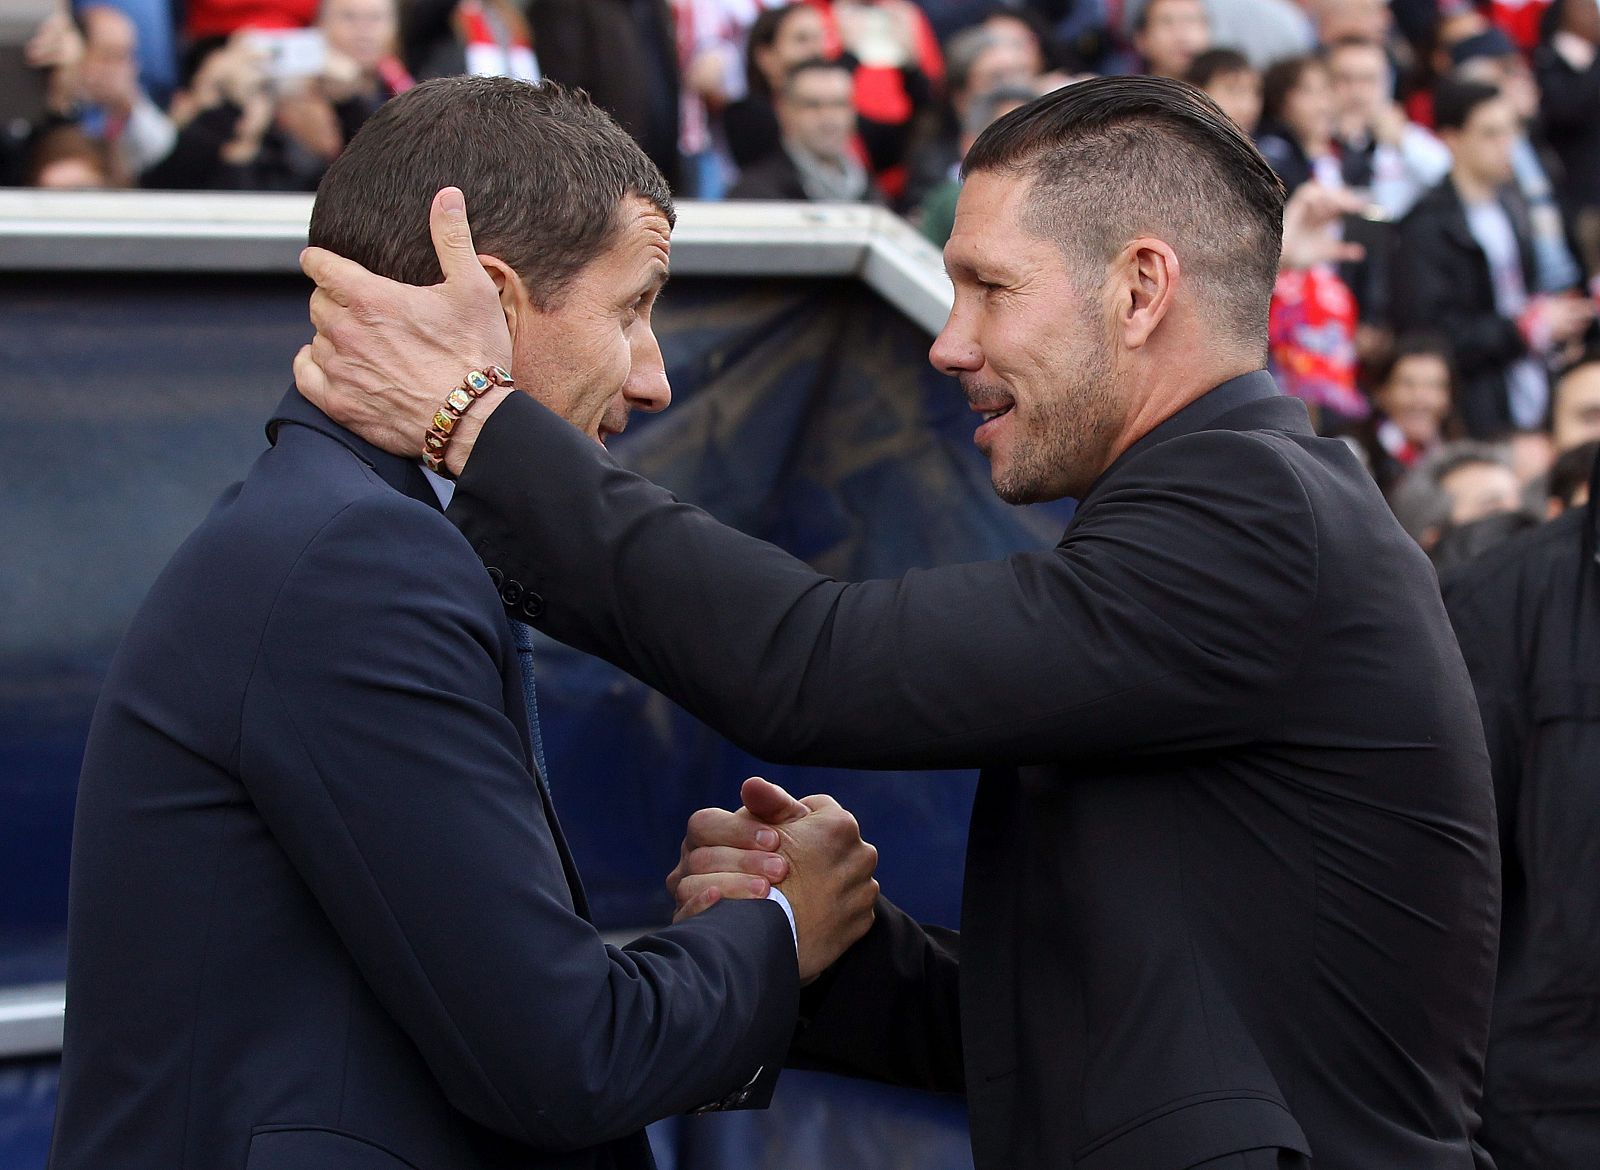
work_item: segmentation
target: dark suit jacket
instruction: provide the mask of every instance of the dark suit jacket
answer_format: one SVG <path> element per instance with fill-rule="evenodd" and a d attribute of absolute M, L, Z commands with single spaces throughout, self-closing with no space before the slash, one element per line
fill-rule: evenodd
<path fill-rule="evenodd" d="M 442 513 L 418 466 L 364 445 L 291 392 L 275 421 L 276 443 L 220 501 L 155 583 L 116 656 L 99 702 L 82 771 L 72 863 L 66 1033 L 53 1170 L 467 1170 L 492 1167 L 649 1167 L 643 1124 L 739 1090 L 759 1067 L 780 1065 L 795 1023 L 796 963 L 788 923 L 775 904 L 733 904 L 619 950 L 605 946 L 587 919 L 583 893 L 547 795 L 533 774 L 516 651 L 501 601 L 478 559 Z"/>
<path fill-rule="evenodd" d="M 1444 595 L 1477 690 L 1493 769 L 1505 867 L 1505 920 L 1486 1082 L 1487 1103 L 1499 1114 L 1565 1112 L 1583 1121 L 1591 1142 L 1600 1120 L 1600 949 L 1595 946 L 1595 924 L 1600 921 L 1600 884 L 1592 879 L 1600 864 L 1600 590 L 1600 508 L 1593 502 L 1490 551 L 1445 579 Z M 1504 1160 L 1513 1167 L 1592 1165 L 1593 1156 L 1576 1145 L 1541 1162 L 1508 1148 Z M 1599 466 L 1592 487 L 1600 492 Z"/>
<path fill-rule="evenodd" d="M 1487 258 L 1471 232 L 1462 201 L 1449 177 L 1424 196 L 1398 225 L 1394 250 L 1390 255 L 1392 290 L 1390 310 L 1396 331 L 1442 332 L 1451 345 L 1457 376 L 1457 410 L 1473 438 L 1492 438 L 1512 426 L 1505 370 L 1511 363 L 1528 355 L 1529 349 L 1515 322 L 1501 316 L 1496 308 L 1493 280 Z M 1531 294 L 1536 288 L 1536 264 L 1525 210 L 1515 196 L 1508 194 L 1502 199 L 1517 235 L 1524 281 Z"/>
<path fill-rule="evenodd" d="M 785 150 L 781 147 L 744 171 L 728 193 L 728 199 L 747 200 L 810 201 L 802 184 L 798 168 Z M 884 201 L 881 193 L 873 181 L 869 178 L 866 194 L 860 202 L 870 205 L 881 205 Z"/>
<path fill-rule="evenodd" d="M 922 931 L 889 907 L 810 1005 L 805 1058 L 871 1076 L 967 1092 L 979 1170 L 1181 1170 L 1207 1158 L 1266 1146 L 1314 1154 L 1316 1170 L 1467 1170 L 1488 1165 L 1472 1142 L 1497 943 L 1498 872 L 1491 782 L 1471 687 L 1426 559 L 1400 529 L 1350 448 L 1312 433 L 1304 409 L 1259 372 L 1217 388 L 1145 436 L 1096 482 L 1057 549 L 917 572 L 898 580 L 843 584 L 672 499 L 526 400 L 500 407 L 481 434 L 451 510 L 482 555 L 541 594 L 545 631 L 621 664 L 754 752 L 775 759 L 882 768 L 983 767 L 970 832 L 961 941 Z"/>

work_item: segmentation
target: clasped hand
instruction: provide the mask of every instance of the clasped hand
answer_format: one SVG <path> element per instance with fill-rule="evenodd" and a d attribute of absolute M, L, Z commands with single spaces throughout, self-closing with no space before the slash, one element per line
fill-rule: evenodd
<path fill-rule="evenodd" d="M 878 885 L 874 877 L 878 850 L 862 839 L 856 819 L 829 796 L 819 795 L 797 800 L 778 786 L 754 776 L 741 787 L 742 808 L 733 812 L 712 808 L 701 809 L 690 818 L 678 865 L 665 881 L 677 904 L 676 922 L 697 914 L 724 898 L 749 899 L 765 897 L 770 886 L 776 886 L 788 900 L 795 917 L 801 982 L 810 982 L 867 932 L 873 921 Z"/>

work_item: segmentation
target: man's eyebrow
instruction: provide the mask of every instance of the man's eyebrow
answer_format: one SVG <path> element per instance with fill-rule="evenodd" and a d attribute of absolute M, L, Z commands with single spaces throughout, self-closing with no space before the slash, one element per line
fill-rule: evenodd
<path fill-rule="evenodd" d="M 653 261 L 647 279 L 642 287 L 640 295 L 647 295 L 653 291 L 658 292 L 667 284 L 670 278 L 670 271 L 666 264 L 659 261 Z"/>

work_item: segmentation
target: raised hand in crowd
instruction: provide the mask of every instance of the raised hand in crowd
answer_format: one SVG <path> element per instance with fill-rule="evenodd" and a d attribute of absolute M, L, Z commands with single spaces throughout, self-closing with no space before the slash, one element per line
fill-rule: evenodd
<path fill-rule="evenodd" d="M 874 876 L 878 850 L 862 839 L 856 819 L 829 796 L 819 795 L 797 800 L 777 785 L 753 776 L 741 788 L 742 808 L 733 812 L 712 808 L 699 810 L 690 819 L 678 865 L 666 880 L 679 908 L 674 921 L 693 916 L 726 897 L 738 899 L 764 898 L 771 883 L 788 899 L 793 911 L 799 951 L 799 974 L 803 983 L 814 979 L 871 928 L 879 889 Z"/>
<path fill-rule="evenodd" d="M 85 51 L 84 39 L 72 17 L 65 12 L 57 11 L 43 21 L 24 47 L 25 61 L 30 67 L 49 72 L 48 101 L 51 108 L 59 113 L 70 109 L 79 98 L 79 71 Z"/>
<path fill-rule="evenodd" d="M 1350 190 L 1332 188 L 1314 181 L 1308 181 L 1297 188 L 1285 205 L 1283 223 L 1283 246 L 1280 266 L 1284 269 L 1309 268 L 1319 264 L 1339 263 L 1361 259 L 1365 252 L 1360 246 L 1343 240 L 1337 230 L 1342 216 L 1360 213 L 1364 206 L 1362 199 Z"/>

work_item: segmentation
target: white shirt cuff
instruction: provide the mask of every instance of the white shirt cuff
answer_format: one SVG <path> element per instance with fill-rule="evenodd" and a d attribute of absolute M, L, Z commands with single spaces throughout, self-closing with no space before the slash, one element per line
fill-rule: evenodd
<path fill-rule="evenodd" d="M 790 902 L 782 892 L 774 886 L 769 886 L 769 890 L 766 896 L 767 900 L 776 901 L 783 911 L 787 919 L 795 942 L 796 952 L 798 957 L 798 937 L 794 914 Z"/>

